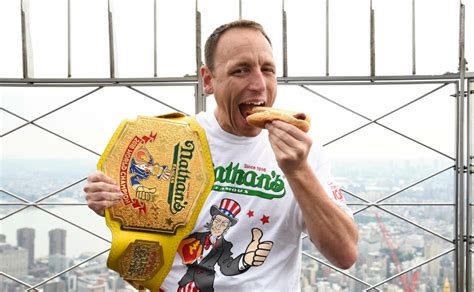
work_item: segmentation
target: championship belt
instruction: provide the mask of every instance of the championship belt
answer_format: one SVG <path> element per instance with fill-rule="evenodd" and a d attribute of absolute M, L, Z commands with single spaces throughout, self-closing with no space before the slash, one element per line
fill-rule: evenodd
<path fill-rule="evenodd" d="M 99 161 L 98 168 L 117 182 L 124 196 L 121 202 L 107 209 L 105 213 L 106 222 L 112 233 L 112 245 L 106 265 L 116 271 L 128 282 L 137 289 L 147 288 L 153 291 L 157 291 L 170 270 L 179 244 L 192 230 L 214 182 L 214 172 L 208 144 L 204 131 L 194 118 L 190 118 L 180 114 L 171 114 L 158 117 L 139 117 L 135 120 L 125 120 L 120 124 Z"/>

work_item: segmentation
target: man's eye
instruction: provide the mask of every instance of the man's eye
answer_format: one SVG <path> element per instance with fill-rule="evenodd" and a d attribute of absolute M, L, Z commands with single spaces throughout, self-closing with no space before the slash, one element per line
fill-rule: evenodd
<path fill-rule="evenodd" d="M 265 72 L 271 73 L 275 73 L 275 69 L 270 67 L 265 67 L 267 68 L 263 68 L 262 71 Z"/>
<path fill-rule="evenodd" d="M 239 68 L 233 71 L 234 74 L 239 75 L 245 74 L 249 72 L 249 69 L 245 68 Z"/>

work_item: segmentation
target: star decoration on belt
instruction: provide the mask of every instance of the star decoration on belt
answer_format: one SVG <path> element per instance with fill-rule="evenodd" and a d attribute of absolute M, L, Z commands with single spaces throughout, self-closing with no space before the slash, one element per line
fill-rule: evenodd
<path fill-rule="evenodd" d="M 166 221 L 167 224 L 170 225 L 173 223 L 173 222 L 171 218 L 167 218 Z"/>
<path fill-rule="evenodd" d="M 261 219 L 259 220 L 261 221 L 263 225 L 269 223 L 269 218 L 270 216 L 263 215 Z"/>
<path fill-rule="evenodd" d="M 254 216 L 254 211 L 250 210 L 247 212 L 247 216 L 250 218 Z"/>

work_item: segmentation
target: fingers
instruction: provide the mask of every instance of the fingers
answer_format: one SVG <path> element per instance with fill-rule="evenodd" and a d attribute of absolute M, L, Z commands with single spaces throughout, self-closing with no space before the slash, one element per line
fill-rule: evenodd
<path fill-rule="evenodd" d="M 155 198 L 154 192 L 141 191 L 137 191 L 136 193 L 136 197 L 139 199 L 152 202 L 156 199 Z"/>
<path fill-rule="evenodd" d="M 310 150 L 312 143 L 311 138 L 304 132 L 290 124 L 279 121 L 274 121 L 266 126 L 269 132 L 269 140 L 276 157 L 278 164 L 285 174 L 290 173 L 301 166 L 305 162 Z"/>
<path fill-rule="evenodd" d="M 288 165 L 292 165 L 296 166 L 305 160 L 309 153 L 309 146 L 302 143 L 296 143 L 291 145 L 286 141 L 277 137 L 270 135 L 269 140 L 277 161 L 280 167 L 284 172 Z"/>
<path fill-rule="evenodd" d="M 265 259 L 261 260 L 256 260 L 254 256 L 254 261 L 252 262 L 252 266 L 259 266 L 263 264 Z"/>
<path fill-rule="evenodd" d="M 253 259 L 253 265 L 255 266 L 259 266 L 263 264 L 266 258 L 266 256 L 261 256 L 255 255 Z"/>
<path fill-rule="evenodd" d="M 101 172 L 96 172 L 91 175 L 87 178 L 87 182 L 84 187 L 84 191 L 88 194 L 95 193 L 99 192 L 120 193 L 120 190 L 118 186 L 114 181 L 113 179 Z"/>
<path fill-rule="evenodd" d="M 120 191 L 120 189 L 113 179 L 103 173 L 99 171 L 94 173 L 89 176 L 85 185 L 83 189 L 86 194 L 86 200 L 89 207 L 91 209 L 98 214 L 103 216 L 105 209 L 114 205 L 118 203 L 122 200 L 123 195 Z"/>
<path fill-rule="evenodd" d="M 269 252 L 271 250 L 273 243 L 274 242 L 268 241 L 264 242 L 263 242 L 259 244 L 258 249 L 258 250 L 267 251 Z"/>
<path fill-rule="evenodd" d="M 312 144 L 312 140 L 309 135 L 294 126 L 290 124 L 279 121 L 274 121 L 271 123 L 267 124 L 266 128 L 267 128 L 269 132 L 269 136 L 274 142 L 278 142 L 280 145 L 280 147 L 300 147 L 309 148 Z"/>
<path fill-rule="evenodd" d="M 311 138 L 303 131 L 293 125 L 277 120 L 275 120 L 270 123 L 265 124 L 265 128 L 267 129 L 272 133 L 280 137 L 284 137 L 287 139 L 289 138 L 288 135 L 290 136 L 294 139 L 298 141 L 306 141 Z"/>
<path fill-rule="evenodd" d="M 101 182 L 96 182 L 92 183 L 86 183 L 86 184 L 83 189 L 85 193 L 98 193 L 102 192 L 113 193 L 120 193 L 120 189 L 117 185 Z"/>
<path fill-rule="evenodd" d="M 121 191 L 115 192 L 102 191 L 98 190 L 99 191 L 90 192 L 86 192 L 86 199 L 88 202 L 91 201 L 119 201 L 121 200 L 123 196 L 120 192 Z"/>
<path fill-rule="evenodd" d="M 252 266 L 260 266 L 265 261 L 266 257 L 266 256 L 257 255 L 257 252 L 250 252 L 252 253 L 247 253 L 245 256 L 245 261 L 247 265 Z"/>
<path fill-rule="evenodd" d="M 105 209 L 106 209 L 118 203 L 120 201 L 90 201 L 92 202 L 88 202 L 88 207 L 93 210 L 93 211 L 99 215 L 104 216 L 105 214 Z"/>
<path fill-rule="evenodd" d="M 263 264 L 271 250 L 273 243 L 274 242 L 266 241 L 268 242 L 263 242 L 258 245 L 257 249 L 253 252 L 248 253 L 245 255 L 245 259 L 246 263 L 250 266 L 259 266 Z"/>
<path fill-rule="evenodd" d="M 92 182 L 90 183 L 97 182 L 102 182 L 110 184 L 116 184 L 116 182 L 110 177 L 106 175 L 103 172 L 99 171 L 94 172 L 96 173 L 91 174 L 88 178 L 88 182 Z"/>

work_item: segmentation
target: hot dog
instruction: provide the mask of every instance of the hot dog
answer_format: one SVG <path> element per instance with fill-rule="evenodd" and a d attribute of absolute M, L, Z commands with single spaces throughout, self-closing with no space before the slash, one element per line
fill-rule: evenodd
<path fill-rule="evenodd" d="M 308 132 L 310 125 L 310 119 L 307 115 L 303 113 L 299 113 L 286 110 L 278 109 L 267 107 L 256 106 L 251 109 L 251 113 L 246 119 L 249 124 L 261 128 L 265 128 L 265 124 L 274 120 L 279 120 L 293 125 L 305 132 Z"/>

